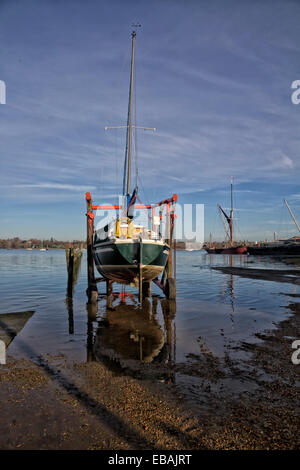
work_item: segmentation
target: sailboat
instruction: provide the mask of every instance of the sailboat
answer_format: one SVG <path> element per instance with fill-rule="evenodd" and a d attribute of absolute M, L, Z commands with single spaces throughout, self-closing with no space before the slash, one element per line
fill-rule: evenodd
<path fill-rule="evenodd" d="M 133 213 L 134 204 L 138 198 L 138 188 L 136 179 L 132 192 L 131 169 L 133 132 L 138 126 L 133 125 L 132 113 L 133 105 L 133 89 L 135 54 L 135 46 L 136 32 L 132 31 L 130 83 L 127 124 L 126 142 L 125 158 L 123 180 L 123 204 L 117 218 L 102 228 L 95 231 L 93 243 L 93 251 L 96 268 L 104 278 L 123 284 L 137 283 L 139 281 L 150 281 L 157 278 L 160 273 L 164 270 L 169 256 L 170 247 L 160 234 L 160 222 L 154 217 L 151 229 L 135 223 Z M 159 206 L 169 201 L 167 200 L 150 207 Z"/>
<path fill-rule="evenodd" d="M 209 246 L 204 246 L 204 248 L 208 253 L 213 254 L 243 254 L 247 253 L 247 246 L 234 246 L 234 241 L 233 237 L 234 229 L 233 222 L 234 218 L 233 216 L 234 212 L 233 203 L 233 176 L 231 179 L 231 203 L 230 216 L 225 212 L 219 204 L 218 208 L 225 227 L 226 232 L 229 238 L 229 246 L 225 247 L 216 248 L 211 246 L 211 242 Z M 227 228 L 226 222 L 228 224 Z"/>
<path fill-rule="evenodd" d="M 260 255 L 264 256 L 269 255 L 273 256 L 276 255 L 300 255 L 300 236 L 295 236 L 291 238 L 286 239 L 282 239 L 276 240 L 274 235 L 274 241 L 265 243 L 261 245 L 260 243 L 256 246 L 248 246 L 247 249 L 248 253 L 252 255 Z M 299 232 L 300 232 L 300 227 L 292 210 L 287 201 L 284 198 L 284 202 Z"/>

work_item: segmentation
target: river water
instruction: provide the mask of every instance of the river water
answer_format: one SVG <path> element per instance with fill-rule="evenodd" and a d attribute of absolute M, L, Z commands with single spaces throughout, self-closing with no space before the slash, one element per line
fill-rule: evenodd
<path fill-rule="evenodd" d="M 21 250 L 0 250 L 0 322 L 2 314 L 32 311 L 32 315 L 8 347 L 7 354 L 19 358 L 32 358 L 42 355 L 62 356 L 68 359 L 77 361 L 96 360 L 106 361 L 108 367 L 118 364 L 122 368 L 137 373 L 150 363 L 158 372 L 153 377 L 157 380 L 163 380 L 160 365 L 186 365 L 202 354 L 208 353 L 217 358 L 222 358 L 226 352 L 228 344 L 232 345 L 240 341 L 249 343 L 258 341 L 255 333 L 274 328 L 275 324 L 291 315 L 288 305 L 300 291 L 299 286 L 292 284 L 250 279 L 214 271 L 211 266 L 239 266 L 249 268 L 266 268 L 287 269 L 287 265 L 278 260 L 240 255 L 209 255 L 202 251 L 177 251 L 177 302 L 167 302 L 156 285 L 152 287 L 152 301 L 146 301 L 141 309 L 137 301 L 136 290 L 116 285 L 113 309 L 107 309 L 105 296 L 100 296 L 97 308 L 88 308 L 86 304 L 86 253 L 82 257 L 81 266 L 72 301 L 66 300 L 67 272 L 64 250 L 33 251 Z M 185 382 L 194 380 L 186 371 L 183 375 L 179 372 L 174 380 Z M 100 293 L 104 294 L 105 283 L 98 285 Z"/>

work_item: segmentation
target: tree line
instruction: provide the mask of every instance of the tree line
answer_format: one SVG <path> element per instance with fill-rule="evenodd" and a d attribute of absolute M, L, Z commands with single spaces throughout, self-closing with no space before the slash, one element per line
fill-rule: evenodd
<path fill-rule="evenodd" d="M 0 249 L 39 249 L 43 248 L 54 249 L 60 249 L 72 247 L 77 248 L 86 248 L 86 243 L 80 240 L 66 241 L 60 241 L 53 238 L 41 240 L 36 238 L 33 238 L 25 240 L 21 239 L 18 237 L 13 237 L 15 238 L 0 239 Z"/>

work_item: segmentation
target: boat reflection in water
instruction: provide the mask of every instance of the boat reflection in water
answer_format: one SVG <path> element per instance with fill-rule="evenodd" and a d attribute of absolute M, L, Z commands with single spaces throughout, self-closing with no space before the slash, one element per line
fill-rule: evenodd
<path fill-rule="evenodd" d="M 96 315 L 95 308 L 88 307 L 89 324 L 88 329 L 88 360 L 97 360 L 111 368 L 147 378 L 154 378 L 169 381 L 174 379 L 171 369 L 175 362 L 175 326 L 174 321 L 176 310 L 176 302 L 153 297 L 152 301 L 145 299 L 142 304 L 136 303 L 133 295 L 126 302 L 124 294 L 120 294 L 121 300 L 116 297 L 111 308 L 106 310 L 98 322 L 98 328 L 94 331 L 93 324 Z M 161 312 L 157 313 L 160 305 Z M 162 326 L 159 321 L 158 316 L 161 320 Z"/>
<path fill-rule="evenodd" d="M 83 251 L 76 249 L 74 252 L 73 269 L 72 282 L 70 286 L 68 277 L 68 284 L 66 292 L 66 298 L 65 300 L 68 313 L 69 330 L 69 334 L 74 334 L 74 323 L 73 300 L 73 295 L 78 279 L 80 273 L 82 256 Z M 69 264 L 69 254 L 72 249 L 67 249 L 66 251 L 67 265 L 67 269 Z"/>

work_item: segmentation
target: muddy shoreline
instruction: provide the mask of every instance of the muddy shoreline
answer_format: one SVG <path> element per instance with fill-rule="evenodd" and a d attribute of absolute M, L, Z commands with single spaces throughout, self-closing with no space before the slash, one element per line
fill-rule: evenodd
<path fill-rule="evenodd" d="M 227 353 L 223 359 L 217 358 L 206 351 L 190 358 L 189 364 L 174 364 L 172 373 L 196 376 L 195 400 L 186 399 L 184 392 L 173 380 L 160 382 L 151 380 L 151 365 L 144 365 L 148 378 L 142 380 L 133 377 L 125 372 L 117 373 L 100 362 L 77 363 L 68 361 L 64 356 L 43 356 L 29 360 L 19 360 L 9 357 L 7 365 L 0 368 L 0 406 L 1 422 L 0 449 L 151 449 L 300 449 L 299 429 L 300 423 L 300 378 L 299 367 L 291 362 L 291 345 L 294 339 L 300 339 L 300 302 L 287 304 L 287 318 L 278 324 L 276 329 L 257 334 L 257 343 L 245 343 L 229 344 Z M 228 380 L 238 382 L 251 381 L 256 386 L 252 391 L 239 393 L 235 386 L 231 394 L 224 385 Z M 238 349 L 247 356 L 243 359 L 235 359 L 232 353 Z"/>
<path fill-rule="evenodd" d="M 227 274 L 235 275 L 248 278 L 272 281 L 276 282 L 289 283 L 300 285 L 300 270 L 286 270 L 266 269 L 262 269 L 235 267 L 212 267 L 211 269 Z"/>

